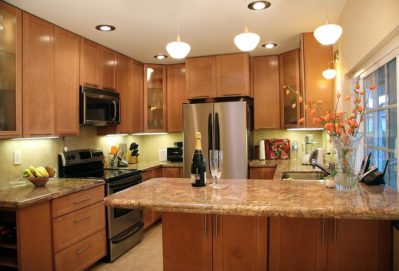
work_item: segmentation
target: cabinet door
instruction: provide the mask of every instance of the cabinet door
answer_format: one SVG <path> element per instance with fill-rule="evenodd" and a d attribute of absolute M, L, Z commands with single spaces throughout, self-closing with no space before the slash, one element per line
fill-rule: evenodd
<path fill-rule="evenodd" d="M 332 220 L 330 221 L 330 239 L 328 251 L 328 270 L 361 270 L 363 271 L 392 270 L 392 225 L 390 221 L 366 220 L 340 219 Z"/>
<path fill-rule="evenodd" d="M 328 80 L 323 77 L 322 73 L 328 66 L 329 62 L 333 60 L 333 46 L 325 46 L 320 44 L 314 37 L 313 32 L 309 33 L 302 33 L 301 38 L 301 62 L 302 84 L 303 82 L 302 90 L 306 99 L 310 98 L 315 101 L 321 100 L 324 103 L 319 107 L 321 108 L 320 112 L 324 113 L 328 110 L 334 111 L 334 80 Z M 306 114 L 311 113 L 305 111 L 306 120 L 305 127 L 321 127 L 321 125 L 313 124 L 311 117 Z"/>
<path fill-rule="evenodd" d="M 132 76 L 133 78 L 133 87 L 132 108 L 132 119 L 133 117 L 132 126 L 133 124 L 132 131 L 135 132 L 142 132 L 144 129 L 144 96 L 143 98 L 144 92 L 144 65 L 141 63 L 133 60 Z"/>
<path fill-rule="evenodd" d="M 144 67 L 144 107 L 144 131 L 166 131 L 166 67 L 163 65 L 149 65 L 145 64 Z"/>
<path fill-rule="evenodd" d="M 100 72 L 102 72 L 102 88 L 110 90 L 116 90 L 116 76 L 117 56 L 115 52 L 107 48 L 101 46 L 101 59 Z"/>
<path fill-rule="evenodd" d="M 279 58 L 280 82 L 280 99 L 281 121 L 281 128 L 297 127 L 297 121 L 301 116 L 301 106 L 296 100 L 296 96 L 292 92 L 288 95 L 286 95 L 286 91 L 283 86 L 290 86 L 301 94 L 299 74 L 299 52 L 297 49 L 280 55 Z M 297 105 L 294 109 L 292 106 L 293 102 Z"/>
<path fill-rule="evenodd" d="M 262 57 L 253 57 L 253 76 L 254 98 L 254 123 L 255 129 L 280 129 L 280 105 L 279 74 L 278 56 L 262 56 Z"/>
<path fill-rule="evenodd" d="M 327 221 L 321 219 L 299 218 L 271 217 L 270 220 L 269 265 L 269 271 L 275 271 L 294 270 L 298 271 L 325 270 L 326 266 L 327 244 L 327 235 L 325 234 L 327 230 Z"/>
<path fill-rule="evenodd" d="M 173 178 L 180 178 L 181 173 L 180 175 L 181 168 L 177 167 L 162 167 L 162 177 Z"/>
<path fill-rule="evenodd" d="M 55 27 L 55 44 L 54 82 L 55 100 L 55 133 L 58 135 L 74 135 L 79 134 L 79 91 L 79 63 L 80 41 L 80 37 L 70 32 L 58 27 Z"/>
<path fill-rule="evenodd" d="M 37 135 L 50 135 L 54 133 L 54 47 L 54 25 L 31 15 L 27 13 L 23 13 L 23 78 L 23 132 L 24 136 Z"/>
<path fill-rule="evenodd" d="M 186 75 L 186 71 L 185 64 L 177 64 L 175 65 L 168 65 L 167 68 L 167 132 L 181 132 L 183 119 L 182 112 L 182 105 L 186 99 L 186 81 L 185 83 Z"/>
<path fill-rule="evenodd" d="M 245 216 L 215 215 L 213 224 L 214 228 L 213 235 L 214 236 L 213 251 L 214 256 L 213 258 L 214 270 L 237 271 L 247 270 L 248 271 L 256 271 L 267 270 L 267 217 Z"/>
<path fill-rule="evenodd" d="M 81 49 L 80 54 L 81 52 L 80 63 L 80 81 L 81 85 L 89 86 L 93 87 L 102 88 L 102 75 L 100 71 L 101 69 L 101 53 L 100 46 L 98 44 L 83 38 L 81 38 Z"/>
<path fill-rule="evenodd" d="M 211 215 L 176 213 L 162 213 L 163 223 L 162 223 L 163 254 L 163 259 L 164 271 L 184 271 L 188 270 L 193 271 L 208 271 L 212 270 L 212 219 Z"/>
<path fill-rule="evenodd" d="M 273 179 L 276 169 L 275 167 L 271 168 L 250 168 L 250 174 L 249 178 L 252 179 Z"/>
<path fill-rule="evenodd" d="M 239 54 L 232 54 L 220 55 L 216 56 L 216 67 L 217 89 L 216 97 L 243 96 L 250 96 L 249 79 L 249 55 L 246 53 Z"/>
<path fill-rule="evenodd" d="M 131 133 L 133 129 L 133 117 L 134 119 L 133 110 L 133 87 L 132 64 L 132 60 L 127 57 L 122 55 L 118 55 L 118 60 L 116 78 L 116 86 L 117 90 L 120 94 L 121 104 L 121 121 L 117 128 L 119 133 Z"/>
<path fill-rule="evenodd" d="M 200 99 L 216 97 L 216 61 L 214 56 L 207 56 L 209 57 L 188 58 L 186 62 L 186 77 L 187 93 L 188 99 Z"/>

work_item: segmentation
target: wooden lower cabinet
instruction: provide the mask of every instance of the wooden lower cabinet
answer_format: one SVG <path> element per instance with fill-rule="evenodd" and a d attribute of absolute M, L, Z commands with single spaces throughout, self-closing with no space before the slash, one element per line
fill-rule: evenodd
<path fill-rule="evenodd" d="M 183 174 L 183 168 L 181 167 L 162 167 L 162 177 L 173 178 L 182 178 Z"/>
<path fill-rule="evenodd" d="M 175 270 L 199 270 L 203 271 L 208 270 L 257 270 L 266 270 L 267 254 L 267 217 L 261 217 L 227 216 L 195 214 L 169 213 L 163 213 L 163 255 L 164 271 Z"/>
<path fill-rule="evenodd" d="M 276 167 L 260 167 L 258 168 L 250 168 L 249 173 L 249 179 L 273 179 L 276 169 Z"/>
<path fill-rule="evenodd" d="M 332 270 L 336 271 L 341 270 L 368 270 L 372 271 L 391 270 L 392 260 L 392 225 L 390 221 L 341 219 L 324 219 L 296 218 L 287 218 L 271 217 L 270 221 L 269 266 L 269 271 L 300 270 Z"/>
<path fill-rule="evenodd" d="M 160 213 L 154 211 L 150 209 L 144 208 L 143 209 L 143 216 L 144 230 L 148 229 L 150 227 L 158 221 L 159 221 L 161 217 Z M 147 181 L 153 178 L 157 178 L 162 177 L 162 169 L 161 167 L 157 167 L 149 170 L 146 170 L 142 172 L 143 182 Z"/>

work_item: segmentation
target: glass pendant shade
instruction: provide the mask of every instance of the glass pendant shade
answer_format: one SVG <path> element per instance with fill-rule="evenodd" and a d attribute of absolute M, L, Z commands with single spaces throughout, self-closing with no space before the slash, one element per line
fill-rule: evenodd
<path fill-rule="evenodd" d="M 260 40 L 260 36 L 258 34 L 249 32 L 245 32 L 235 36 L 234 41 L 235 45 L 242 51 L 247 52 L 254 50 L 258 44 Z"/>
<path fill-rule="evenodd" d="M 179 35 L 177 38 L 177 41 L 171 42 L 166 45 L 166 49 L 168 53 L 172 58 L 177 59 L 184 59 L 189 53 L 191 49 L 191 47 L 188 43 L 181 41 Z"/>
<path fill-rule="evenodd" d="M 323 45 L 331 45 L 337 42 L 337 41 L 340 37 L 342 33 L 342 27 L 336 24 L 328 24 L 328 23 L 318 27 L 314 32 L 314 35 L 317 41 Z"/>
<path fill-rule="evenodd" d="M 329 68 L 327 69 L 322 72 L 322 75 L 325 79 L 330 80 L 335 78 L 336 76 L 336 70 L 331 68 Z"/>

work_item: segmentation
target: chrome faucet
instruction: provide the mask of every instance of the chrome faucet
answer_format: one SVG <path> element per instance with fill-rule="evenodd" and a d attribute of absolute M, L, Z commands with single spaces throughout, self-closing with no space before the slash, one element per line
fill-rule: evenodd
<path fill-rule="evenodd" d="M 317 163 L 316 159 L 311 159 L 311 162 L 310 160 L 313 170 L 316 167 L 323 171 L 324 172 L 329 175 L 331 175 L 334 170 L 335 172 L 335 164 L 331 162 L 329 162 L 329 164 L 328 169 L 324 167 L 324 166 L 318 163 Z"/>

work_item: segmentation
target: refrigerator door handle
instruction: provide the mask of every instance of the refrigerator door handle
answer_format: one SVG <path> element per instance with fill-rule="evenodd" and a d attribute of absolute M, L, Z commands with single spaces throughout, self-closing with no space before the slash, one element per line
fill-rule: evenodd
<path fill-rule="evenodd" d="M 213 128 L 212 113 L 209 113 L 208 118 L 208 151 L 213 149 Z"/>
<path fill-rule="evenodd" d="M 219 114 L 217 113 L 215 113 L 215 150 L 221 150 L 220 143 L 220 136 L 219 119 Z"/>

